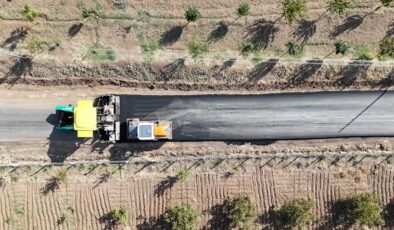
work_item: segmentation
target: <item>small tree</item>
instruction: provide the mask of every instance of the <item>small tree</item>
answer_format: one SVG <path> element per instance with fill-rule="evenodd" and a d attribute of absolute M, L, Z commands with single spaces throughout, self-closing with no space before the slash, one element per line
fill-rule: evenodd
<path fill-rule="evenodd" d="M 394 58 L 394 38 L 392 37 L 390 38 L 384 38 L 380 43 L 380 55 L 392 58 Z"/>
<path fill-rule="evenodd" d="M 349 0 L 334 0 L 330 1 L 328 6 L 327 9 L 330 12 L 334 14 L 335 13 L 336 13 L 341 16 L 345 15 L 347 11 L 351 8 L 351 4 Z"/>
<path fill-rule="evenodd" d="M 300 198 L 302 199 L 296 199 L 292 201 L 285 203 L 278 212 L 278 225 L 285 228 L 293 228 L 298 227 L 300 228 L 308 225 L 313 222 L 313 212 L 314 202 L 310 199 L 306 199 Z"/>
<path fill-rule="evenodd" d="M 295 42 L 291 41 L 287 43 L 286 46 L 288 50 L 288 53 L 293 56 L 294 56 L 298 55 L 302 53 L 302 46 L 301 46 Z"/>
<path fill-rule="evenodd" d="M 340 54 L 344 55 L 349 51 L 350 47 L 351 46 L 347 43 L 343 41 L 339 40 L 334 44 L 336 50 L 335 51 L 336 54 Z"/>
<path fill-rule="evenodd" d="M 192 41 L 188 43 L 188 47 L 189 53 L 193 56 L 191 57 L 195 58 L 201 55 L 206 52 L 207 52 L 209 47 L 207 43 L 200 43 Z"/>
<path fill-rule="evenodd" d="M 194 22 L 198 20 L 201 16 L 201 15 L 198 9 L 194 6 L 190 6 L 186 9 L 185 13 L 185 17 L 188 22 Z"/>
<path fill-rule="evenodd" d="M 128 209 L 124 208 L 117 208 L 115 209 L 114 209 L 108 213 L 108 220 L 111 224 L 112 226 L 121 225 L 127 225 L 128 221 Z"/>
<path fill-rule="evenodd" d="M 25 16 L 29 21 L 34 21 L 34 20 L 38 15 L 37 11 L 29 6 L 28 4 L 25 4 L 22 9 L 21 14 Z"/>
<path fill-rule="evenodd" d="M 181 204 L 176 206 L 172 208 L 166 210 L 166 211 L 163 215 L 164 222 L 165 222 L 170 226 L 172 230 L 192 230 L 196 229 L 196 223 L 198 215 L 197 211 L 193 209 L 190 205 L 190 204 L 183 203 Z"/>
<path fill-rule="evenodd" d="M 186 169 L 183 169 L 181 170 L 177 173 L 176 178 L 177 180 L 182 182 L 186 181 L 186 180 L 190 175 L 190 171 Z"/>
<path fill-rule="evenodd" d="M 249 3 L 245 2 L 243 2 L 238 6 L 237 13 L 238 17 L 247 16 L 249 14 L 250 8 Z"/>
<path fill-rule="evenodd" d="M 379 203 L 377 197 L 371 194 L 358 194 L 360 195 L 355 195 L 347 198 L 343 200 L 339 201 L 337 206 L 339 217 L 348 222 L 352 224 L 354 223 L 358 223 L 362 225 L 366 225 L 371 226 L 376 225 L 380 225 L 384 224 L 383 216 L 383 207 Z"/>
<path fill-rule="evenodd" d="M 386 7 L 390 7 L 388 6 L 394 1 L 392 0 L 381 0 L 382 6 Z"/>
<path fill-rule="evenodd" d="M 232 227 L 236 227 L 240 229 L 247 229 L 250 223 L 256 216 L 256 210 L 249 198 L 246 196 L 241 195 L 233 198 L 232 199 L 227 201 L 228 203 L 228 217 L 231 223 Z"/>
<path fill-rule="evenodd" d="M 56 180 L 60 183 L 58 184 L 66 182 L 67 178 L 67 170 L 61 170 L 57 173 Z"/>
<path fill-rule="evenodd" d="M 306 5 L 305 0 L 283 0 L 282 5 L 282 16 L 284 16 L 287 21 L 291 24 L 293 21 L 297 20 L 305 15 L 307 8 L 306 10 Z"/>

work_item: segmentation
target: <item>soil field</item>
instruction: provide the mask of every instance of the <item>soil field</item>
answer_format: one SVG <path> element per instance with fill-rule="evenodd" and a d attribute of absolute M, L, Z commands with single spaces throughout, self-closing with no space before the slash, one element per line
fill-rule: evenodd
<path fill-rule="evenodd" d="M 375 56 L 379 51 L 379 43 L 382 38 L 393 36 L 394 11 L 392 7 L 384 7 L 374 11 L 380 1 L 357 1 L 345 17 L 325 13 L 328 0 L 307 1 L 308 12 L 303 20 L 290 24 L 280 17 L 281 2 L 276 0 L 262 1 L 251 1 L 251 12 L 249 16 L 235 20 L 235 8 L 241 1 L 159 1 L 97 1 L 64 0 L 51 2 L 41 1 L 29 1 L 29 5 L 40 14 L 34 22 L 26 21 L 20 13 L 25 1 L 7 1 L 1 4 L 0 13 L 1 47 L 34 56 L 33 61 L 19 61 L 3 56 L 0 61 L 0 83 L 7 83 L 12 86 L 16 83 L 44 85 L 114 85 L 126 87 L 153 88 L 184 90 L 248 90 L 271 91 L 330 90 L 352 88 L 365 89 L 385 87 L 393 84 L 392 61 L 376 63 L 365 63 L 352 60 L 363 46 L 367 44 Z M 209 51 L 197 59 L 189 57 L 187 45 L 192 41 L 209 44 Z M 184 9 L 192 3 L 201 10 L 202 18 L 196 22 L 184 26 L 187 22 L 183 19 Z M 289 60 L 285 45 L 290 39 L 304 45 L 303 55 Z M 334 42 L 339 39 L 349 42 L 354 49 L 346 56 L 334 55 Z M 263 49 L 246 57 L 240 54 L 240 47 L 247 41 L 255 43 Z M 98 63 L 90 58 L 94 54 L 106 50 L 117 58 Z M 98 16 L 83 19 L 81 15 L 83 9 L 94 10 Z"/>
<path fill-rule="evenodd" d="M 383 157 L 369 158 L 365 160 L 343 158 L 333 165 L 329 158 L 316 162 L 316 159 L 297 159 L 290 157 L 285 159 L 237 160 L 212 161 L 168 162 L 149 164 L 105 165 L 77 165 L 67 168 L 67 178 L 58 188 L 54 187 L 51 178 L 60 170 L 66 170 L 58 167 L 39 168 L 35 167 L 1 168 L 2 178 L 6 178 L 0 190 L 0 225 L 2 229 L 103 229 L 106 225 L 99 220 L 113 208 L 124 207 L 129 210 L 128 223 L 125 229 L 157 229 L 161 214 L 168 208 L 183 202 L 190 203 L 200 214 L 198 220 L 198 229 L 220 229 L 220 213 L 211 212 L 218 209 L 225 199 L 240 194 L 244 194 L 250 197 L 258 212 L 255 225 L 257 229 L 273 229 L 274 213 L 285 201 L 301 197 L 314 199 L 315 203 L 314 213 L 316 222 L 309 228 L 318 229 L 338 229 L 342 226 L 333 215 L 336 200 L 355 194 L 370 192 L 378 195 L 380 201 L 389 211 L 386 221 L 387 225 L 377 229 L 393 229 L 394 170 L 390 161 L 385 161 Z M 171 182 L 171 177 L 182 168 L 188 168 L 192 174 L 184 181 Z M 64 222 L 60 221 L 63 215 L 68 216 Z M 353 226 L 353 229 L 360 229 L 360 226 Z"/>

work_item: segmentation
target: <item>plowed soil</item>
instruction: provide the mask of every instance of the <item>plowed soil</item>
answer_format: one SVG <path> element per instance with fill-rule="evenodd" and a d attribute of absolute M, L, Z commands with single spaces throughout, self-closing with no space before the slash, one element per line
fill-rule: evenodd
<path fill-rule="evenodd" d="M 301 197 L 314 199 L 315 203 L 314 213 L 316 222 L 311 228 L 316 229 L 332 229 L 342 227 L 332 215 L 336 200 L 355 194 L 370 192 L 377 194 L 381 203 L 389 208 L 393 206 L 394 192 L 394 170 L 391 163 L 387 163 L 383 157 L 368 158 L 364 160 L 343 158 L 334 166 L 329 158 L 318 162 L 314 159 L 295 159 L 291 157 L 287 159 L 268 159 L 245 161 L 206 161 L 177 163 L 131 164 L 121 166 L 111 165 L 77 165 L 67 169 L 68 178 L 56 188 L 51 187 L 50 178 L 62 169 L 55 167 L 40 168 L 34 167 L 2 168 L 2 176 L 6 181 L 0 190 L 0 225 L 2 229 L 101 229 L 106 226 L 99 219 L 113 208 L 124 207 L 129 210 L 127 229 L 155 229 L 162 213 L 168 208 L 183 202 L 189 202 L 200 214 L 198 220 L 198 229 L 220 229 L 215 221 L 222 216 L 210 212 L 221 205 L 225 199 L 242 193 L 250 197 L 258 212 L 255 227 L 273 229 L 274 213 L 285 201 Z M 171 182 L 171 177 L 182 168 L 188 168 L 192 174 L 183 182 L 179 181 Z M 386 229 L 392 227 L 392 219 L 388 218 Z M 68 218 L 63 222 L 58 222 L 64 213 Z"/>

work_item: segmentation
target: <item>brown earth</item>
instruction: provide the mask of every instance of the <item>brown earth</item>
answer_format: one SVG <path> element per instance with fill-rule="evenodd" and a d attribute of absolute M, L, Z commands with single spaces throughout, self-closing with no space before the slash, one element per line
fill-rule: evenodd
<path fill-rule="evenodd" d="M 350 195 L 369 192 L 378 194 L 379 199 L 384 206 L 392 209 L 394 196 L 394 171 L 391 163 L 387 163 L 382 157 L 358 159 L 341 158 L 339 164 L 333 164 L 329 158 L 318 161 L 313 158 L 298 159 L 290 156 L 289 158 L 266 159 L 245 161 L 241 160 L 173 162 L 165 162 L 152 164 L 98 165 L 82 164 L 67 168 L 67 178 L 57 189 L 50 179 L 61 170 L 66 170 L 58 167 L 33 167 L 1 168 L 1 174 L 5 182 L 0 189 L 0 225 L 2 229 L 101 229 L 105 226 L 99 219 L 113 208 L 124 207 L 129 210 L 127 229 L 153 229 L 160 215 L 168 208 L 183 202 L 189 202 L 200 214 L 198 221 L 198 229 L 218 229 L 218 219 L 223 218 L 222 214 L 213 214 L 212 209 L 218 210 L 225 199 L 240 194 L 245 194 L 250 197 L 258 212 L 255 224 L 258 230 L 264 227 L 272 230 L 275 212 L 285 201 L 301 197 L 314 199 L 315 203 L 314 213 L 316 222 L 311 228 L 316 229 L 340 229 L 341 225 L 332 213 L 337 200 Z M 171 176 L 175 175 L 182 167 L 191 170 L 191 174 L 184 182 L 171 180 Z M 387 218 L 387 226 L 372 229 L 391 229 L 393 219 Z M 62 223 L 57 223 L 64 213 L 68 218 Z M 351 229 L 360 229 L 360 226 L 355 226 Z"/>
<path fill-rule="evenodd" d="M 334 41 L 341 39 L 347 41 L 355 47 L 364 44 L 369 45 L 377 54 L 379 41 L 384 37 L 392 36 L 393 7 L 371 11 L 379 5 L 379 1 L 357 1 L 346 17 L 342 18 L 335 15 L 324 14 L 328 0 L 320 0 L 307 3 L 309 11 L 304 21 L 290 25 L 280 18 L 280 2 L 275 0 L 263 1 L 251 1 L 251 15 L 234 21 L 223 36 L 218 23 L 223 20 L 227 22 L 235 20 L 235 8 L 240 1 L 197 1 L 193 2 L 202 11 L 202 19 L 179 30 L 179 26 L 184 25 L 183 12 L 187 5 L 193 3 L 176 0 L 171 2 L 141 1 L 127 2 L 124 9 L 118 9 L 113 1 L 88 1 L 65 0 L 59 2 L 29 1 L 30 5 L 41 14 L 35 22 L 25 21 L 19 12 L 25 2 L 19 1 L 3 2 L 0 11 L 0 24 L 2 47 L 26 54 L 30 53 L 32 41 L 36 38 L 43 42 L 41 52 L 35 54 L 32 62 L 21 62 L 5 57 L 0 59 L 0 83 L 46 85 L 113 85 L 126 87 L 153 88 L 185 90 L 218 90 L 307 91 L 350 89 L 366 89 L 386 87 L 393 84 L 393 75 L 392 62 L 383 63 L 361 63 L 349 60 L 353 54 L 343 57 L 332 54 Z M 117 62 L 95 63 L 86 58 L 87 49 L 96 42 L 113 48 L 117 54 Z M 187 55 L 187 44 L 192 40 L 204 42 L 211 37 L 210 48 L 205 56 L 196 60 Z M 286 43 L 290 40 L 305 40 L 304 57 L 297 59 L 289 59 L 284 53 Z M 255 41 L 264 48 L 261 52 L 247 57 L 239 56 L 240 45 L 247 40 Z M 148 43 L 158 39 L 161 47 L 154 55 L 141 51 L 140 45 Z M 99 18 L 80 19 L 82 8 L 97 10 Z M 322 16 L 310 29 L 308 25 Z M 149 59 L 148 63 L 141 64 L 145 59 Z M 57 43 L 61 44 L 57 47 L 52 47 Z M 343 59 L 336 62 L 332 59 Z"/>

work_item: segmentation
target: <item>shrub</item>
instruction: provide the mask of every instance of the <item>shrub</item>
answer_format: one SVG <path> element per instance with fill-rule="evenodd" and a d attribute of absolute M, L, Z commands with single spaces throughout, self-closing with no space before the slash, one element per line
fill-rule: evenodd
<path fill-rule="evenodd" d="M 380 43 L 380 55 L 385 56 L 392 58 L 394 58 L 394 39 L 393 37 L 391 38 L 387 38 L 383 39 Z"/>
<path fill-rule="evenodd" d="M 369 46 L 363 45 L 362 46 L 358 46 L 355 50 L 355 51 L 354 55 L 356 59 L 361 60 L 372 60 L 374 57 L 375 56 L 373 52 Z"/>
<path fill-rule="evenodd" d="M 248 3 L 246 2 L 242 2 L 239 6 L 237 10 L 237 14 L 239 17 L 243 16 L 247 16 L 249 13 L 250 7 Z"/>
<path fill-rule="evenodd" d="M 296 199 L 292 201 L 285 203 L 278 212 L 278 225 L 287 228 L 291 228 L 307 226 L 313 222 L 313 212 L 314 202 L 310 199 L 306 199 L 300 198 L 302 199 Z"/>
<path fill-rule="evenodd" d="M 382 5 L 386 7 L 387 7 L 394 1 L 392 0 L 381 0 Z"/>
<path fill-rule="evenodd" d="M 112 47 L 108 46 L 104 46 L 96 43 L 88 47 L 86 57 L 94 61 L 104 61 L 109 60 L 107 61 L 112 61 L 116 60 L 116 54 Z"/>
<path fill-rule="evenodd" d="M 282 14 L 289 23 L 291 23 L 295 20 L 297 20 L 305 15 L 306 11 L 306 5 L 305 0 L 283 0 L 282 5 Z"/>
<path fill-rule="evenodd" d="M 37 11 L 29 6 L 28 4 L 25 4 L 22 9 L 21 13 L 30 21 L 34 21 L 34 20 L 38 15 Z"/>
<path fill-rule="evenodd" d="M 384 224 L 383 216 L 383 207 L 379 203 L 377 197 L 371 194 L 358 194 L 360 195 L 355 195 L 347 198 L 343 200 L 339 201 L 337 207 L 339 216 L 349 223 L 357 223 L 370 226 L 375 225 L 379 225 Z"/>
<path fill-rule="evenodd" d="M 331 2 L 330 0 L 328 7 L 328 11 L 332 13 L 336 13 L 341 16 L 345 15 L 346 12 L 351 8 L 351 4 L 349 0 L 332 0 Z"/>
<path fill-rule="evenodd" d="M 28 42 L 27 44 L 27 48 L 31 53 L 35 53 L 42 52 L 44 48 L 43 46 L 45 43 L 45 42 L 36 37 L 31 37 Z"/>
<path fill-rule="evenodd" d="M 67 170 L 60 170 L 57 174 L 56 179 L 59 183 L 60 182 L 64 183 L 67 179 Z"/>
<path fill-rule="evenodd" d="M 182 182 L 186 181 L 186 180 L 190 175 L 190 171 L 186 169 L 183 169 L 181 170 L 177 173 L 176 178 L 178 181 L 182 181 Z"/>
<path fill-rule="evenodd" d="M 301 46 L 298 44 L 292 41 L 291 41 L 287 43 L 286 46 L 288 50 L 288 53 L 293 56 L 296 56 L 301 54 L 302 52 L 302 46 Z"/>
<path fill-rule="evenodd" d="M 198 9 L 194 6 L 190 6 L 186 9 L 185 13 L 185 17 L 188 22 L 193 22 L 197 20 L 201 17 L 201 15 Z"/>
<path fill-rule="evenodd" d="M 199 56 L 208 51 L 208 44 L 204 43 L 193 42 L 193 41 L 188 43 L 188 48 L 189 52 L 192 56 L 194 58 Z"/>
<path fill-rule="evenodd" d="M 336 42 L 335 43 L 334 45 L 336 50 L 335 52 L 336 54 L 340 54 L 344 55 L 349 51 L 350 47 L 351 46 L 347 43 L 343 41 L 340 40 Z"/>
<path fill-rule="evenodd" d="M 114 209 L 108 213 L 108 217 L 112 224 L 113 225 L 126 225 L 128 221 L 128 209 L 124 208 L 118 208 Z"/>
<path fill-rule="evenodd" d="M 169 225 L 170 225 L 172 230 L 192 230 L 196 229 L 196 223 L 198 215 L 197 211 L 196 211 L 188 204 L 183 203 L 172 208 L 165 210 L 167 211 L 163 214 L 163 218 L 165 222 Z"/>
<path fill-rule="evenodd" d="M 251 221 L 255 218 L 256 214 L 256 210 L 249 198 L 246 196 L 240 195 L 242 196 L 239 196 L 235 197 L 228 201 L 228 206 L 229 208 L 228 213 L 228 217 L 233 227 L 237 227 L 240 229 L 247 229 Z"/>
<path fill-rule="evenodd" d="M 250 42 L 246 42 L 242 44 L 241 49 L 241 53 L 246 56 L 247 56 L 252 53 L 258 50 L 257 46 L 254 43 Z"/>

